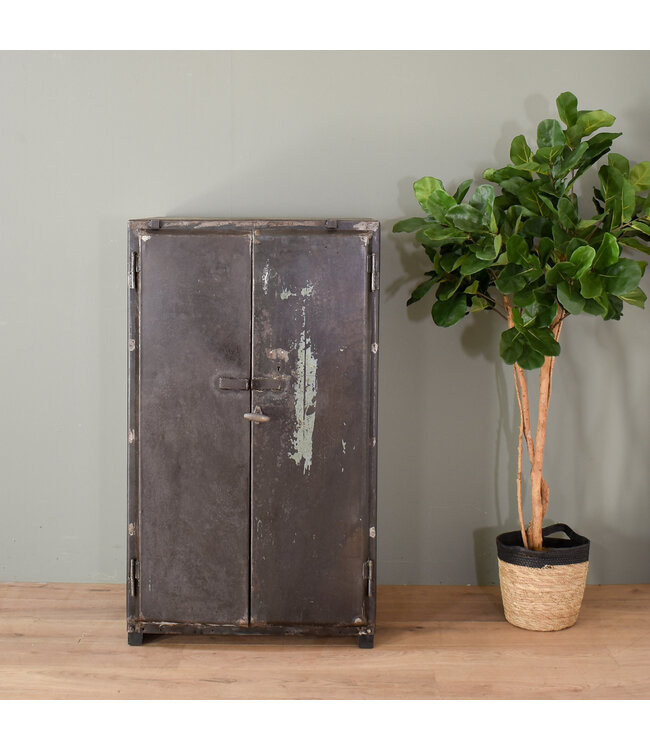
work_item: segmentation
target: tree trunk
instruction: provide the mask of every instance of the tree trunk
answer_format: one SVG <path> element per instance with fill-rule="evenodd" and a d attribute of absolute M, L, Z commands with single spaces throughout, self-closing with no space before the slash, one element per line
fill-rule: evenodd
<path fill-rule="evenodd" d="M 545 361 L 540 370 L 540 376 L 537 426 L 534 451 L 534 457 L 531 468 L 531 493 L 532 515 L 527 534 L 529 548 L 536 550 L 541 550 L 543 545 L 542 528 L 544 519 L 548 510 L 549 496 L 549 489 L 542 475 L 546 436 L 548 412 L 552 386 L 552 378 L 555 362 L 555 357 L 546 357 Z M 557 342 L 560 335 L 565 315 L 564 311 L 558 306 L 558 311 L 551 329 Z"/>
<path fill-rule="evenodd" d="M 541 550 L 543 542 L 542 535 L 543 522 L 548 509 L 549 499 L 549 487 L 543 477 L 543 467 L 547 422 L 555 357 L 546 357 L 544 363 L 540 369 L 539 385 L 538 415 L 535 440 L 533 441 L 530 419 L 530 409 L 528 389 L 524 370 L 516 362 L 513 367 L 516 393 L 520 414 L 520 428 L 518 440 L 517 490 L 518 512 L 523 543 L 526 548 Z M 531 469 L 531 501 L 532 511 L 531 520 L 526 530 L 524 519 L 522 503 L 522 444 L 525 437 Z M 557 314 L 551 328 L 557 341 L 559 338 L 565 315 L 559 304 Z M 509 328 L 514 326 L 511 301 L 504 295 L 504 307 L 506 311 Z"/>
<path fill-rule="evenodd" d="M 536 433 L 534 457 L 531 469 L 531 495 L 532 513 L 531 520 L 528 530 L 528 541 L 530 549 L 537 550 L 542 550 L 542 526 L 548 501 L 548 487 L 544 498 L 542 472 L 545 447 L 547 419 L 550 395 L 551 373 L 553 358 L 547 356 L 540 370 L 540 380 L 537 427 Z"/>

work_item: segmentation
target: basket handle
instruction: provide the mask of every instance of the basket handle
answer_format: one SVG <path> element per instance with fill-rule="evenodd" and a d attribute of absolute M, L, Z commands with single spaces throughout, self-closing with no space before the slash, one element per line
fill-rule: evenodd
<path fill-rule="evenodd" d="M 577 542 L 582 538 L 567 525 L 563 523 L 556 523 L 544 528 L 542 531 L 543 538 L 547 537 L 557 532 L 564 532 L 572 542 Z"/>

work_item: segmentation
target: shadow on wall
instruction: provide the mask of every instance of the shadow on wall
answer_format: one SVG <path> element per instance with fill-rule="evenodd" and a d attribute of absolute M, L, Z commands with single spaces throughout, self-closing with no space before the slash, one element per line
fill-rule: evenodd
<path fill-rule="evenodd" d="M 475 575 L 480 586 L 498 583 L 495 537 L 499 533 L 519 527 L 516 502 L 515 476 L 517 463 L 517 439 L 519 424 L 518 410 L 514 406 L 514 389 L 508 386 L 507 375 L 510 370 L 503 363 L 498 354 L 498 340 L 505 323 L 496 314 L 485 313 L 468 317 L 461 330 L 455 333 L 460 336 L 461 346 L 469 361 L 481 359 L 489 363 L 494 372 L 494 383 L 485 383 L 486 391 L 492 389 L 498 400 L 498 420 L 494 426 L 480 420 L 471 428 L 483 433 L 486 437 L 482 441 L 488 451 L 494 451 L 493 473 L 491 477 L 486 477 L 485 493 L 481 503 L 487 515 L 487 507 L 493 502 L 492 517 L 496 517 L 497 524 L 476 529 L 473 535 Z M 424 274 L 432 266 L 412 234 L 398 234 L 393 239 L 403 273 L 384 286 L 384 293 L 390 298 L 411 290 L 424 279 Z M 405 215 L 420 215 L 420 210 L 413 203 L 411 178 L 405 178 L 399 182 L 400 205 L 406 208 Z M 434 299 L 432 295 L 409 307 L 407 313 L 409 321 L 418 322 L 430 318 L 430 309 Z M 506 466 L 504 487 L 502 465 Z M 507 507 L 507 514 L 503 514 L 502 507 Z"/>
<path fill-rule="evenodd" d="M 585 535 L 591 540 L 590 551 L 589 571 L 587 583 L 591 583 L 594 578 L 601 584 L 612 584 L 621 582 L 621 569 L 616 558 L 620 554 L 620 550 L 625 550 L 626 561 L 624 574 L 626 583 L 633 583 L 647 584 L 650 580 L 650 548 L 642 535 L 632 536 L 620 533 L 618 529 L 607 526 L 600 526 L 586 524 Z"/>
<path fill-rule="evenodd" d="M 492 494 L 497 525 L 478 528 L 473 533 L 474 552 L 476 577 L 478 585 L 492 585 L 498 583 L 498 573 L 495 538 L 500 533 L 518 528 L 519 524 L 516 502 L 517 439 L 519 430 L 519 411 L 515 408 L 513 389 L 508 387 L 507 375 L 511 368 L 504 365 L 498 354 L 498 341 L 503 326 L 496 313 L 485 313 L 472 316 L 471 324 L 465 328 L 461 340 L 464 351 L 471 358 L 481 357 L 491 363 L 494 369 L 494 383 L 498 402 L 497 421 L 493 431 L 486 425 L 481 425 L 479 429 L 485 429 L 487 445 L 489 435 L 493 434 L 494 450 L 494 462 Z M 508 509 L 505 516 L 502 510 L 504 506 Z"/>

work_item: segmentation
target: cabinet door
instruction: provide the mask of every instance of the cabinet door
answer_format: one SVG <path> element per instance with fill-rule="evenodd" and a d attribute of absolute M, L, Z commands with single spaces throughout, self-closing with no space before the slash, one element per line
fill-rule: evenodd
<path fill-rule="evenodd" d="M 177 231 L 155 231 L 140 238 L 139 308 L 140 313 L 139 470 L 139 617 L 147 620 L 247 625 L 249 604 L 250 488 L 250 427 L 243 414 L 250 411 L 250 391 L 245 390 L 250 373 L 251 275 L 251 234 L 193 233 Z"/>
<path fill-rule="evenodd" d="M 370 372 L 371 350 L 371 312 L 367 258 L 369 237 L 356 232 L 298 231 L 277 228 L 257 231 L 254 238 L 253 303 L 253 404 L 270 420 L 252 425 L 251 624 L 358 624 L 366 621 L 364 564 L 368 557 L 369 531 L 371 416 Z"/>

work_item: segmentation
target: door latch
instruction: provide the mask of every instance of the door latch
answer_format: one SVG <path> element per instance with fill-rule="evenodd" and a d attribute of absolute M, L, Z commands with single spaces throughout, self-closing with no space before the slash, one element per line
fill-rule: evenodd
<path fill-rule="evenodd" d="M 252 413 L 244 413 L 244 418 L 254 423 L 265 423 L 270 421 L 270 417 L 268 415 L 264 415 L 261 408 L 258 406 L 256 406 Z"/>

